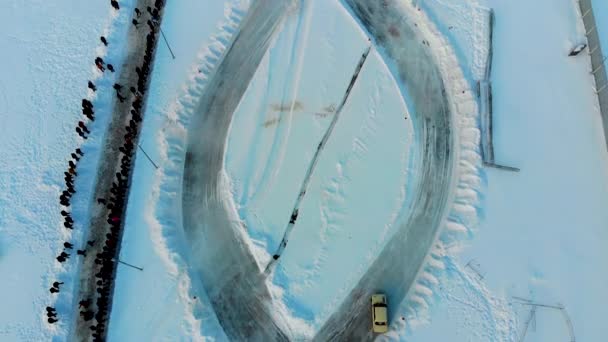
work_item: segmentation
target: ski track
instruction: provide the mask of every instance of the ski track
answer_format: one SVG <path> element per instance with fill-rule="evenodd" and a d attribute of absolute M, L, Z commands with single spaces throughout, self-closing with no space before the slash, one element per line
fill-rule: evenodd
<path fill-rule="evenodd" d="M 249 200 L 250 205 L 254 206 L 261 201 L 263 201 L 266 190 L 272 188 L 272 181 L 280 171 L 285 154 L 293 117 L 293 112 L 296 101 L 302 69 L 302 63 L 307 45 L 310 20 L 310 6 L 308 2 L 304 0 L 299 9 L 300 12 L 293 37 L 289 40 L 293 41 L 287 69 L 287 78 L 283 85 L 283 93 L 280 104 L 282 108 L 287 102 L 291 105 L 288 113 L 281 111 L 278 112 L 278 116 L 279 123 L 274 126 L 274 138 L 270 152 L 266 160 L 266 165 L 259 182 L 255 187 Z M 269 69 L 269 75 L 272 75 L 272 69 Z M 290 213 L 285 213 L 286 217 Z"/>
<path fill-rule="evenodd" d="M 249 155 L 245 164 L 251 172 L 249 172 L 249 176 L 244 179 L 243 191 L 238 202 L 240 208 L 243 208 L 251 199 L 257 190 L 259 182 L 257 173 L 254 173 L 255 168 L 251 166 L 254 165 L 256 158 L 261 154 L 256 152 L 260 147 L 261 137 L 264 125 L 259 124 L 257 125 L 253 125 L 252 129 L 254 130 L 252 142 L 249 146 L 247 155 Z M 264 94 L 255 111 L 258 119 L 257 122 L 265 122 L 264 117 L 266 117 L 269 104 L 270 91 L 273 79 L 269 70 L 273 63 L 273 58 L 272 47 L 263 60 L 258 71 L 256 72 L 264 72 L 266 77 L 265 89 Z M 240 211 L 240 217 L 246 217 L 245 212 Z M 254 186 L 250 184 L 254 182 Z"/>

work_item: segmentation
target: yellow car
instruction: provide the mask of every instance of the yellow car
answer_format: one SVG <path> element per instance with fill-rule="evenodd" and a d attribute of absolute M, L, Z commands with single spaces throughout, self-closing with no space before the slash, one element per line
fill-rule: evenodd
<path fill-rule="evenodd" d="M 386 296 L 383 294 L 373 294 L 371 298 L 372 310 L 372 326 L 373 332 L 378 333 L 386 333 L 388 330 L 388 312 Z"/>

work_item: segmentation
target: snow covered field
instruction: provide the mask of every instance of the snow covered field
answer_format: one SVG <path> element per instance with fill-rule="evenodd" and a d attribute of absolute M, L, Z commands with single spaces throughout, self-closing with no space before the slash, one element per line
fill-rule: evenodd
<path fill-rule="evenodd" d="M 498 161 L 521 168 L 521 173 L 511 173 L 489 169 L 485 170 L 483 200 L 479 209 L 482 219 L 473 237 L 462 251 L 458 245 L 446 253 L 454 255 L 445 258 L 447 271 L 440 279 L 442 291 L 438 291 L 427 319 L 431 324 L 416 329 L 410 336 L 411 340 L 431 341 L 440 340 L 448 333 L 452 341 L 517 340 L 521 334 L 532 307 L 512 303 L 514 295 L 545 304 L 563 304 L 572 322 L 577 340 L 600 341 L 604 339 L 602 318 L 607 312 L 608 298 L 604 290 L 608 284 L 605 269 L 608 216 L 605 208 L 608 198 L 608 161 L 596 98 L 591 88 L 590 63 L 586 55 L 573 59 L 566 57 L 568 47 L 581 38 L 582 30 L 573 1 L 500 2 L 488 0 L 480 3 L 495 9 L 493 82 L 495 151 Z M 538 308 L 536 329 L 529 328 L 525 341 L 570 341 L 567 325 L 559 310 Z M 482 281 L 467 263 L 483 275 Z M 537 13 L 543 13 L 541 21 Z"/>
<path fill-rule="evenodd" d="M 93 65 L 94 57 L 107 54 L 101 47 L 100 35 L 105 34 L 116 48 L 109 58 L 119 58 L 122 48 L 119 40 L 113 40 L 112 36 L 120 34 L 126 18 L 112 15 L 107 5 L 99 3 L 86 4 L 81 1 L 65 1 L 60 4 L 34 0 L 26 5 L 21 1 L 8 0 L 0 5 L 1 28 L 0 41 L 4 56 L 0 74 L 0 156 L 2 160 L 0 171 L 0 270 L 3 276 L 0 288 L 0 300 L 5 310 L 0 310 L 0 340 L 7 341 L 51 340 L 52 335 L 65 336 L 70 323 L 73 280 L 78 270 L 74 258 L 61 265 L 54 258 L 61 252 L 63 241 L 79 241 L 88 210 L 90 190 L 95 172 L 95 157 L 107 114 L 104 106 L 107 96 L 102 95 L 93 100 L 98 109 L 96 123 L 88 127 L 93 131 L 87 145 L 82 147 L 86 154 L 75 185 L 77 193 L 72 200 L 72 209 L 75 226 L 73 232 L 63 228 L 58 198 L 64 186 L 63 172 L 67 170 L 70 153 L 82 144 L 74 129 L 78 120 L 82 120 L 81 99 L 91 95 L 87 90 L 87 80 L 97 78 Z M 61 322 L 49 328 L 46 322 L 45 309 L 47 305 L 56 306 Z M 59 294 L 51 295 L 49 289 L 54 281 L 65 282 Z M 98 79 L 99 87 L 107 86 L 108 79 Z"/>
<path fill-rule="evenodd" d="M 566 312 L 578 341 L 603 341 L 603 319 L 608 313 L 605 243 L 608 239 L 608 159 L 587 56 L 566 57 L 569 48 L 584 35 L 574 0 L 503 1 L 491 0 L 418 0 L 420 13 L 406 1 L 396 2 L 404 21 L 416 28 L 416 37 L 424 38 L 446 84 L 454 135 L 454 169 L 440 234 L 403 303 L 391 303 L 392 331 L 384 339 L 415 341 L 517 341 L 528 324 L 525 341 L 570 341 Z M 313 173 L 289 241 L 272 274 L 261 283 L 269 290 L 274 320 L 295 340 L 310 340 L 338 308 L 398 230 L 399 223 L 409 215 L 420 174 L 418 111 L 391 52 L 370 41 L 364 26 L 345 5 L 351 1 L 304 0 L 290 10 L 257 67 L 231 119 L 224 153 L 219 197 L 233 209 L 230 227 L 254 258 L 252 267 L 262 272 L 281 242 L 308 165 L 342 98 L 363 51 L 373 46 Z M 75 231 L 71 234 L 61 226 L 58 198 L 68 154 L 80 144 L 72 127 L 79 119 L 80 99 L 87 96 L 86 81 L 94 77 L 93 58 L 106 52 L 98 46 L 101 33 L 118 38 L 128 24 L 128 15 L 113 17 L 106 2 L 93 4 L 70 0 L 60 6 L 36 0 L 26 6 L 15 0 L 0 4 L 0 46 L 7 52 L 0 76 L 0 191 L 0 303 L 0 341 L 66 340 L 76 263 L 58 264 L 55 260 L 63 241 L 80 239 L 87 214 L 108 95 L 101 91 L 95 101 L 101 110 L 86 148 L 74 203 Z M 219 276 L 210 276 L 198 258 L 208 251 L 198 249 L 182 218 L 182 187 L 191 123 L 216 71 L 246 17 L 251 0 L 168 1 L 162 26 L 177 59 L 160 42 L 140 144 L 159 168 L 138 153 L 127 215 L 121 259 L 145 269 L 119 268 L 109 333 L 109 341 L 171 341 L 228 340 L 212 289 L 224 280 Z M 493 74 L 494 146 L 497 161 L 520 168 L 520 173 L 480 168 L 478 122 L 474 89 L 483 72 L 487 47 L 486 7 L 495 9 Z M 603 45 L 608 50 L 608 20 L 605 2 L 593 0 Z M 58 326 L 45 324 L 44 306 L 55 305 L 61 318 Z M 54 297 L 47 291 L 54 280 L 66 281 L 61 293 Z M 566 309 L 540 307 L 532 315 L 532 307 L 513 296 Z M 119 42 L 117 47 L 109 58 L 121 58 Z M 392 295 L 397 289 L 378 288 Z M 391 259 L 383 262 L 397 264 L 405 261 Z M 235 273 L 239 265 L 225 269 Z"/>

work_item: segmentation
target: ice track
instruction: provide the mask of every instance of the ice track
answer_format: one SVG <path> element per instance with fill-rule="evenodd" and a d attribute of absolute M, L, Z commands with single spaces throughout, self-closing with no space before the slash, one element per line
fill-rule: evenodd
<path fill-rule="evenodd" d="M 290 10 L 294 8 L 295 1 L 283 1 L 278 4 L 271 0 L 261 0 L 253 3 L 241 26 L 240 30 L 208 84 L 208 89 L 199 100 L 188 130 L 188 144 L 184 171 L 183 194 L 184 227 L 191 251 L 191 267 L 195 276 L 199 276 L 226 333 L 232 340 L 267 341 L 277 341 L 288 340 L 287 327 L 281 326 L 281 320 L 273 316 L 271 297 L 263 276 L 239 229 L 243 229 L 235 218 L 236 212 L 230 205 L 228 194 L 222 193 L 226 179 L 223 173 L 223 162 L 227 135 L 232 116 L 272 39 Z"/>
<path fill-rule="evenodd" d="M 273 301 L 263 275 L 247 243 L 244 231 L 226 189 L 228 180 L 223 168 L 226 140 L 232 116 L 281 22 L 297 2 L 283 2 L 280 7 L 268 0 L 261 0 L 253 3 L 236 37 L 195 108 L 193 120 L 188 129 L 188 145 L 184 172 L 183 195 L 184 228 L 191 248 L 191 267 L 195 275 L 200 278 L 227 335 L 233 340 L 288 340 L 293 336 L 284 320 L 273 316 Z M 402 5 L 368 2 L 360 0 L 345 0 L 345 4 L 391 63 L 394 76 L 402 83 L 402 94 L 408 104 L 416 133 L 413 196 L 410 207 L 404 212 L 398 229 L 345 300 L 328 319 L 314 338 L 319 341 L 369 340 L 374 337 L 369 328 L 369 296 L 376 291 L 386 292 L 391 303 L 399 304 L 404 300 L 424 263 L 446 215 L 454 164 L 451 107 L 437 62 L 424 35 L 408 21 Z"/>

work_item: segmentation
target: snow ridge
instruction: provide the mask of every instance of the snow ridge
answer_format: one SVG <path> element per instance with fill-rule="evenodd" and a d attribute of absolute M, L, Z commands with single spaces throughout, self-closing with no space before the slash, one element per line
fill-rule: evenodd
<path fill-rule="evenodd" d="M 212 76 L 237 32 L 240 23 L 244 17 L 250 4 L 250 0 L 235 0 L 225 6 L 224 20 L 220 25 L 217 32 L 201 50 L 191 72 L 191 76 L 180 95 L 168 111 L 166 120 L 156 138 L 160 154 L 160 164 L 152 185 L 152 197 L 147 204 L 146 215 L 155 248 L 158 254 L 164 261 L 170 273 L 178 278 L 178 291 L 187 308 L 184 315 L 191 338 L 196 341 L 209 340 L 227 340 L 207 297 L 195 300 L 190 292 L 205 293 L 204 291 L 195 291 L 200 285 L 193 283 L 186 271 L 180 272 L 180 269 L 187 270 L 186 256 L 178 252 L 188 249 L 185 244 L 182 226 L 181 191 L 187 139 L 187 127 L 193 112 L 195 101 L 202 94 L 208 81 Z M 208 329 L 213 325 L 218 329 Z"/>

